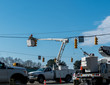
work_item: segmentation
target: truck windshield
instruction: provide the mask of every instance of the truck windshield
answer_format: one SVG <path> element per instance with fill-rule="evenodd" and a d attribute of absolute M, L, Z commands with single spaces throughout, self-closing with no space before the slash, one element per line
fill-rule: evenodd
<path fill-rule="evenodd" d="M 46 69 L 44 68 L 40 68 L 36 71 L 44 71 Z"/>

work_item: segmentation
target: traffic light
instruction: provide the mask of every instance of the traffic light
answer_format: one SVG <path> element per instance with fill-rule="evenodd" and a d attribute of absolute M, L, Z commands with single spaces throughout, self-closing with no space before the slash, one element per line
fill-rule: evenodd
<path fill-rule="evenodd" d="M 16 66 L 16 63 L 13 63 L 13 66 Z"/>
<path fill-rule="evenodd" d="M 98 39 L 95 35 L 95 40 L 94 44 L 97 45 L 98 45 Z"/>
<path fill-rule="evenodd" d="M 41 60 L 41 56 L 38 56 L 38 60 Z"/>
<path fill-rule="evenodd" d="M 71 62 L 73 62 L 73 58 L 71 58 Z"/>
<path fill-rule="evenodd" d="M 43 56 L 42 61 L 43 62 L 45 62 L 45 58 Z"/>
<path fill-rule="evenodd" d="M 20 64 L 18 63 L 13 63 L 13 66 L 20 66 Z"/>
<path fill-rule="evenodd" d="M 77 48 L 77 38 L 75 38 L 74 41 L 74 48 Z"/>
<path fill-rule="evenodd" d="M 56 62 L 56 57 L 54 60 L 55 64 Z"/>
<path fill-rule="evenodd" d="M 34 46 L 37 46 L 37 40 L 36 39 L 34 40 L 35 44 Z"/>

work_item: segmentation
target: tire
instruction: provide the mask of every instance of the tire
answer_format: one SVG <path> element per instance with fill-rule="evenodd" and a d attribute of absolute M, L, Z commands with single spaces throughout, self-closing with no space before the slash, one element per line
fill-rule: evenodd
<path fill-rule="evenodd" d="M 102 81 L 103 81 L 102 78 L 95 78 L 96 82 L 92 82 L 92 85 L 104 85 Z"/>
<path fill-rule="evenodd" d="M 23 84 L 20 79 L 18 79 L 14 81 L 15 83 L 15 85 L 22 85 Z"/>
<path fill-rule="evenodd" d="M 65 79 L 65 83 L 66 81 L 67 83 L 71 81 L 72 77 L 69 75 L 67 75 Z"/>
<path fill-rule="evenodd" d="M 13 75 L 10 80 L 10 83 L 12 83 L 12 85 L 24 85 L 28 82 L 28 78 L 23 76 L 24 75 L 22 75 L 18 74 L 20 75 Z"/>
<path fill-rule="evenodd" d="M 60 82 L 60 78 L 55 79 L 56 82 L 59 83 Z"/>
<path fill-rule="evenodd" d="M 43 83 L 44 81 L 44 77 L 43 76 L 39 76 L 38 79 L 39 83 Z"/>
<path fill-rule="evenodd" d="M 82 83 L 78 84 L 80 85 L 88 85 L 88 83 L 84 82 Z"/>
<path fill-rule="evenodd" d="M 26 83 L 30 80 L 26 77 L 24 77 L 21 82 L 24 84 L 28 84 Z"/>
<path fill-rule="evenodd" d="M 74 84 L 72 85 L 79 85 L 80 83 L 80 81 L 78 80 L 74 80 L 73 82 Z"/>
<path fill-rule="evenodd" d="M 12 78 L 11 77 L 10 84 L 15 85 L 22 85 L 22 83 L 20 79 Z"/>
<path fill-rule="evenodd" d="M 36 81 L 32 80 L 29 80 L 29 83 L 34 83 Z"/>
<path fill-rule="evenodd" d="M 79 85 L 92 85 L 94 84 L 90 84 L 88 80 L 84 80 L 86 81 L 82 81 Z M 99 85 L 99 84 L 98 83 L 98 85 Z"/>

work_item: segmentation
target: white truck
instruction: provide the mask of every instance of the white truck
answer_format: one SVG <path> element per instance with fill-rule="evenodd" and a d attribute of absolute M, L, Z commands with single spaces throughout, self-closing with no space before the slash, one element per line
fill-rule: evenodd
<path fill-rule="evenodd" d="M 38 81 L 39 83 L 43 83 L 45 79 L 46 80 L 55 80 L 57 82 L 61 81 L 60 80 L 60 78 L 66 82 L 70 82 L 72 78 L 73 72 L 73 70 L 67 69 L 58 70 L 54 70 L 50 67 L 44 67 L 37 70 L 38 71 L 29 72 L 29 81 L 30 83 L 34 83 L 34 81 Z"/>
<path fill-rule="evenodd" d="M 83 57 L 81 60 L 81 73 L 76 73 L 74 76 L 75 80 L 74 78 L 74 81 L 78 81 L 79 82 L 74 82 L 74 85 L 109 85 L 110 81 L 110 57 L 109 59 L 110 55 L 110 47 L 106 46 L 102 46 L 99 48 L 99 52 L 102 56 L 106 56 L 103 58 L 98 60 L 98 57 L 93 54 L 89 54 L 83 51 L 85 55 L 86 53 L 87 57 Z"/>
<path fill-rule="evenodd" d="M 26 84 L 28 81 L 28 77 L 26 69 L 21 67 L 9 67 L 4 64 L 5 63 L 0 62 L 0 80 L 1 84 L 3 82 L 9 82 L 7 83 L 13 82 L 15 84 L 20 84 L 18 85 Z"/>
<path fill-rule="evenodd" d="M 72 78 L 74 71 L 75 70 L 69 69 L 68 70 L 68 66 L 63 66 L 61 65 L 61 61 L 60 60 L 64 50 L 65 46 L 69 41 L 69 39 L 64 39 L 54 38 L 40 39 L 33 38 L 32 34 L 27 41 L 27 45 L 30 47 L 30 46 L 33 47 L 37 45 L 35 45 L 38 40 L 51 40 L 63 42 L 62 43 L 60 50 L 56 59 L 56 63 L 57 67 L 54 67 L 53 65 L 53 69 L 49 67 L 45 68 L 42 68 L 42 71 L 38 71 L 40 70 L 34 72 L 30 72 L 29 75 L 29 79 L 30 83 L 33 83 L 35 81 L 40 81 L 38 82 L 43 83 L 45 78 L 45 80 L 54 80 L 59 81 L 60 79 L 60 78 L 67 82 L 70 82 Z"/>

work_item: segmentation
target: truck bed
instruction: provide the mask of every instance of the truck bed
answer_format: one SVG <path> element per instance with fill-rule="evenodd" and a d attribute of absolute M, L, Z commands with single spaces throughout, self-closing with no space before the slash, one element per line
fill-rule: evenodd
<path fill-rule="evenodd" d="M 70 74 L 72 76 L 74 72 L 74 70 L 70 69 L 67 69 L 63 70 L 55 70 L 55 77 L 57 78 L 61 78 L 59 77 L 64 78 L 65 78 L 67 74 Z"/>

